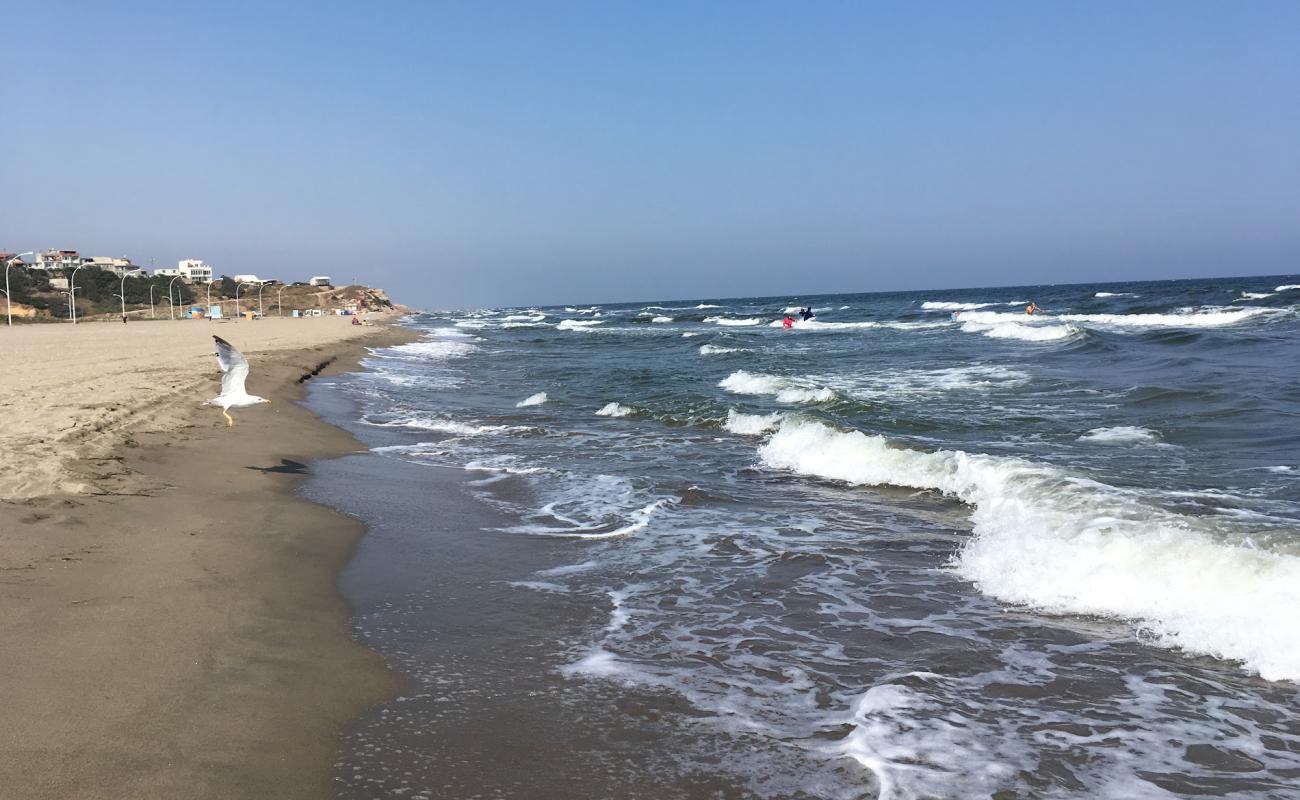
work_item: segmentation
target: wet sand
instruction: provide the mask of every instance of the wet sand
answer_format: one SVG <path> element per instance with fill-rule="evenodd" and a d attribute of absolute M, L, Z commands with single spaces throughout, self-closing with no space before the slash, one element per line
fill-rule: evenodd
<path fill-rule="evenodd" d="M 93 353 L 109 336 L 168 337 L 172 352 L 159 352 L 155 361 L 176 372 L 164 398 L 106 409 L 97 435 L 51 428 L 47 453 L 27 435 L 17 448 L 9 425 L 0 441 L 9 471 L 22 459 L 43 456 L 58 461 L 57 475 L 81 491 L 0 499 L 0 706 L 5 724 L 0 732 L 0 796 L 31 798 L 316 798 L 332 794 L 332 766 L 345 725 L 396 690 L 398 681 L 377 655 L 357 645 L 348 632 L 349 608 L 337 593 L 337 573 L 350 557 L 363 526 L 352 519 L 294 496 L 308 461 L 361 449 L 356 441 L 296 404 L 308 375 L 349 369 L 373 346 L 412 338 L 408 332 L 392 328 L 326 329 L 320 320 L 294 321 L 299 325 L 322 325 L 310 334 L 268 321 L 217 326 L 199 323 L 78 326 L 77 335 L 101 329 L 98 342 L 85 335 L 74 343 Z M 199 403 L 217 392 L 216 360 L 196 361 L 210 340 L 210 328 L 231 341 L 246 336 L 252 369 L 248 390 L 271 397 L 272 405 L 234 411 L 237 427 L 227 430 L 218 409 Z M 93 404 L 92 381 L 57 381 L 51 364 L 71 332 L 20 331 L 27 337 L 50 337 L 24 355 L 41 393 L 48 412 L 25 410 L 27 420 L 58 419 L 58 405 Z M 7 349 L 16 341 L 0 339 L 8 354 L 0 394 L 6 413 L 22 399 L 24 354 Z M 132 353 L 135 381 L 148 382 L 148 354 Z"/>

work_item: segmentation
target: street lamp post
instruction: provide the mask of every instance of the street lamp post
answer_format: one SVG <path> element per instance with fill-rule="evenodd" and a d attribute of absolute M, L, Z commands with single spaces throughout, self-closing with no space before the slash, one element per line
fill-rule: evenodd
<path fill-rule="evenodd" d="M 258 312 L 259 318 L 263 318 L 262 292 L 266 284 L 260 283 L 258 290 Z"/>
<path fill-rule="evenodd" d="M 70 279 L 70 286 L 69 290 L 70 294 L 71 312 L 71 322 L 75 325 L 77 321 L 75 302 L 75 279 L 76 273 L 85 265 L 79 265 L 74 269 Z"/>
<path fill-rule="evenodd" d="M 172 299 L 172 284 L 181 276 L 177 275 L 172 278 L 168 286 L 168 297 L 170 305 L 171 319 L 174 319 L 174 310 L 176 303 Z"/>
<path fill-rule="evenodd" d="M 284 287 L 280 286 L 277 290 L 277 297 L 276 301 L 278 313 L 279 316 L 283 317 L 283 311 L 281 303 L 281 294 Z"/>
<path fill-rule="evenodd" d="M 121 315 L 124 323 L 126 319 L 124 287 L 126 277 L 143 271 L 139 269 L 122 272 L 120 283 L 120 291 L 119 296 L 121 303 Z"/>
<path fill-rule="evenodd" d="M 211 291 L 212 285 L 217 281 L 213 280 L 208 282 L 207 287 L 207 316 L 210 320 L 212 319 L 211 312 Z"/>
<path fill-rule="evenodd" d="M 239 301 L 239 292 L 240 288 L 246 285 L 252 285 L 246 282 L 241 282 L 236 286 L 235 299 L 235 318 L 236 322 L 240 318 Z"/>
<path fill-rule="evenodd" d="M 153 292 L 154 294 L 154 284 L 151 282 L 149 285 L 150 295 L 150 299 L 151 319 L 156 319 Z"/>
<path fill-rule="evenodd" d="M 34 255 L 34 252 L 25 252 L 17 255 L 6 261 L 5 272 L 5 289 L 7 313 L 7 322 L 8 326 L 12 326 L 11 304 L 10 291 L 9 270 L 13 263 L 24 256 L 29 255 Z"/>

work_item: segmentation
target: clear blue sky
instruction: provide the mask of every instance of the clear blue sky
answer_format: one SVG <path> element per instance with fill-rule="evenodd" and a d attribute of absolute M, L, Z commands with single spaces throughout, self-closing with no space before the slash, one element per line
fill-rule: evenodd
<path fill-rule="evenodd" d="M 655 299 L 1291 272 L 1300 269 L 1300 14 L 1299 2 L 566 2 L 5 3 L 0 14 L 9 47 L 0 75 L 0 249 L 73 248 L 161 265 L 196 256 L 224 271 L 297 278 L 318 272 L 377 284 L 420 307 Z"/>

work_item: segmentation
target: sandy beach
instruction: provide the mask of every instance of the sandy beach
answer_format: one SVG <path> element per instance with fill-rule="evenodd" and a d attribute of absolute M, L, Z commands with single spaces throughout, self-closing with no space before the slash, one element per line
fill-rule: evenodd
<path fill-rule="evenodd" d="M 318 797 L 330 794 L 332 762 L 342 728 L 360 712 L 392 692 L 397 682 L 376 655 L 355 644 L 348 631 L 349 608 L 336 591 L 336 577 L 363 529 L 356 521 L 293 495 L 307 461 L 360 449 L 355 440 L 295 404 L 307 376 L 352 368 L 371 346 L 411 338 L 400 328 L 350 326 L 346 317 L 229 323 L 175 322 L 26 326 L 0 332 L 0 448 L 6 468 L 0 479 L 0 591 L 5 613 L 0 616 L 0 702 L 6 723 L 0 737 L 0 795 L 25 798 L 218 797 Z M 271 405 L 235 411 L 236 427 L 227 430 L 219 410 L 202 402 L 216 394 L 220 376 L 211 350 L 213 332 L 237 345 L 253 362 L 248 390 L 272 399 Z"/>

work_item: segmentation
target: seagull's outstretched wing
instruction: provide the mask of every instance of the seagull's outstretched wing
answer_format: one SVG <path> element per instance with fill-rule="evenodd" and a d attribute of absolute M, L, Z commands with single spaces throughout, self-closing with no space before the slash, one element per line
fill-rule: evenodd
<path fill-rule="evenodd" d="M 249 364 L 246 358 L 228 342 L 221 338 L 213 335 L 216 345 L 216 354 L 220 367 L 223 372 L 221 396 L 226 397 L 233 397 L 246 395 L 245 383 L 249 370 Z"/>

